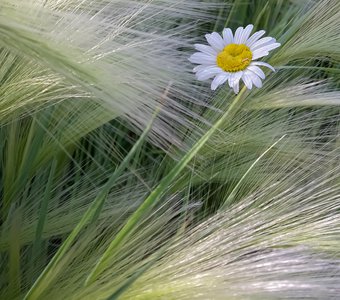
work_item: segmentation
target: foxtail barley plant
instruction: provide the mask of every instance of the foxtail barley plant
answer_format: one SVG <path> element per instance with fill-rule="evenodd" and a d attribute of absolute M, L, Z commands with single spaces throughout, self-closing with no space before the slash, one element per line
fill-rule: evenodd
<path fill-rule="evenodd" d="M 0 0 L 0 299 L 52 300 L 67 299 L 81 300 L 108 299 L 338 299 L 340 294 L 340 145 L 339 140 L 340 126 L 340 2 L 336 0 L 74 0 Z"/>

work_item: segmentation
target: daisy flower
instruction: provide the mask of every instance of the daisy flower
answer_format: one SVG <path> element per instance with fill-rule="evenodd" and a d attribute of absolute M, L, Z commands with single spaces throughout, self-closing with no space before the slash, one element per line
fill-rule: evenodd
<path fill-rule="evenodd" d="M 225 28 L 222 33 L 222 37 L 216 31 L 210 34 L 206 34 L 205 37 L 210 46 L 201 44 L 195 44 L 195 49 L 199 51 L 193 54 L 189 59 L 191 63 L 200 64 L 193 69 L 196 74 L 197 79 L 201 81 L 207 80 L 214 77 L 210 88 L 215 91 L 218 86 L 224 84 L 227 80 L 229 85 L 237 95 L 239 91 L 239 82 L 241 78 L 248 89 L 252 89 L 253 85 L 259 88 L 262 87 L 262 81 L 266 76 L 259 66 L 267 67 L 274 71 L 276 70 L 267 63 L 257 61 L 258 59 L 268 55 L 270 51 L 280 46 L 273 37 L 268 37 L 260 38 L 266 33 L 263 29 L 250 36 L 254 26 L 250 24 L 244 28 L 242 27 L 237 28 L 234 36 L 230 28 Z"/>

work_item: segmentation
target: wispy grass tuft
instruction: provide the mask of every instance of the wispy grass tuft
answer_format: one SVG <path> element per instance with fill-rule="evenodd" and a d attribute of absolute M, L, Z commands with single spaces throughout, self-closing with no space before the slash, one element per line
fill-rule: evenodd
<path fill-rule="evenodd" d="M 193 228 L 170 246 L 167 253 L 135 283 L 122 299 L 155 299 L 166 298 L 189 299 L 247 299 L 306 298 L 331 299 L 337 297 L 338 291 L 340 264 L 338 253 L 340 228 L 338 215 L 339 203 L 338 158 L 338 152 L 327 159 L 328 164 L 334 162 L 334 167 L 323 171 L 319 166 L 324 162 L 316 158 L 314 164 L 304 171 L 287 173 L 285 178 L 268 182 L 258 190 L 225 211 L 221 211 L 206 221 Z"/>
<path fill-rule="evenodd" d="M 339 2 L 330 0 L 274 1 L 208 0 L 108 0 L 98 1 L 2 0 L 0 6 L 0 166 L 0 299 L 7 299 L 253 299 L 292 299 L 296 298 L 335 299 L 339 293 L 340 279 L 339 240 L 340 236 L 339 145 Z M 196 82 L 188 58 L 193 51 L 193 44 L 203 41 L 205 33 L 251 24 L 277 39 L 283 45 L 267 59 L 278 71 L 267 73 L 263 88 L 240 93 L 237 97 L 225 86 L 212 93 L 208 83 Z"/>

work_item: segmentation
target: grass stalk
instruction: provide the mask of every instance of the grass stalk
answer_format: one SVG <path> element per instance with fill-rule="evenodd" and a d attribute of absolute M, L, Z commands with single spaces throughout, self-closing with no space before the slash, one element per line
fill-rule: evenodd
<path fill-rule="evenodd" d="M 239 188 L 244 181 L 244 180 L 250 172 L 261 159 L 272 149 L 285 137 L 285 135 L 283 136 L 275 142 L 258 157 L 247 170 L 241 178 L 228 196 L 224 202 L 222 206 L 222 209 L 229 205 L 234 201 L 236 194 L 239 189 Z"/>
<path fill-rule="evenodd" d="M 85 285 L 89 285 L 96 280 L 106 267 L 106 262 L 113 257 L 119 248 L 148 210 L 150 210 L 159 200 L 168 188 L 169 186 L 209 139 L 226 120 L 231 117 L 233 111 L 242 98 L 247 88 L 243 88 L 240 92 L 234 99 L 227 110 L 217 121 L 194 145 L 181 159 L 167 176 L 163 178 L 159 184 L 132 215 L 128 220 L 124 226 L 118 233 L 100 259 L 86 280 Z"/>
<path fill-rule="evenodd" d="M 158 111 L 157 111 L 153 118 L 145 129 L 143 133 L 119 166 L 111 176 L 88 209 L 80 221 L 63 243 L 49 263 L 24 297 L 25 300 L 29 300 L 38 299 L 41 295 L 46 287 L 48 287 L 51 282 L 57 275 L 57 266 L 63 257 L 70 248 L 81 231 L 85 226 L 96 221 L 98 217 L 109 192 L 116 181 L 126 168 L 135 154 L 144 142 L 147 135 L 151 128 Z"/>

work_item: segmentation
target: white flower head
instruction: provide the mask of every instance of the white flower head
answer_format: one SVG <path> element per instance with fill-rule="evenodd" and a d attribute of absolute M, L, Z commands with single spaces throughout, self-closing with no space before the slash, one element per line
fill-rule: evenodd
<path fill-rule="evenodd" d="M 237 95 L 239 91 L 239 82 L 241 78 L 248 89 L 252 89 L 253 85 L 259 88 L 262 87 L 262 79 L 265 79 L 265 73 L 257 66 L 264 66 L 276 71 L 269 63 L 255 61 L 258 59 L 268 55 L 270 51 L 280 46 L 273 37 L 268 37 L 261 38 L 265 33 L 264 29 L 256 32 L 250 36 L 254 26 L 250 24 L 244 28 L 242 27 L 237 28 L 234 36 L 230 28 L 224 28 L 222 36 L 216 32 L 205 35 L 206 39 L 210 46 L 201 44 L 195 44 L 196 50 L 200 51 L 193 54 L 189 59 L 191 63 L 200 64 L 193 69 L 196 74 L 197 79 L 201 81 L 207 80 L 214 77 L 210 88 L 215 91 L 218 86 L 224 84 L 227 80 L 229 85 Z"/>

